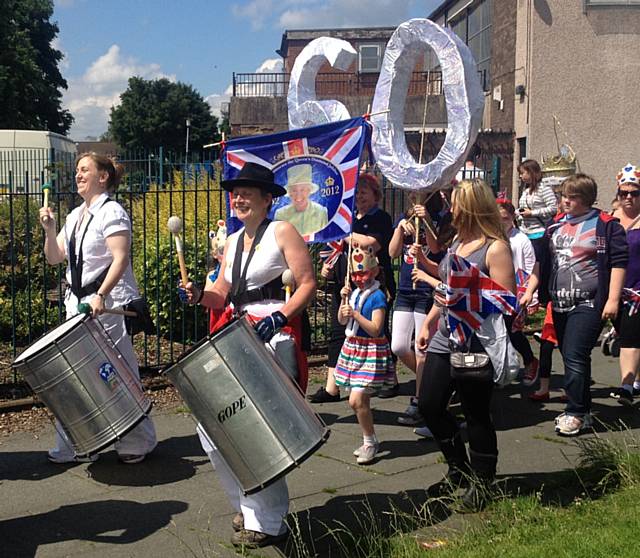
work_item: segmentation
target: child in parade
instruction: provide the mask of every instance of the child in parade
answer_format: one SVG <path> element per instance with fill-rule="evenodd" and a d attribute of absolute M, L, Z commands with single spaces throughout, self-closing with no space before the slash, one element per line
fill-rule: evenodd
<path fill-rule="evenodd" d="M 357 288 L 352 292 L 350 287 L 346 286 L 342 289 L 342 303 L 339 309 L 338 319 L 341 324 L 346 325 L 346 337 L 335 368 L 335 383 L 349 390 L 349 404 L 354 411 L 363 433 L 363 445 L 354 451 L 358 464 L 368 464 L 374 460 L 379 448 L 379 443 L 376 437 L 370 403 L 371 394 L 383 387 L 393 385 L 395 376 L 395 368 L 388 341 L 384 333 L 387 303 L 385 294 L 376 278 L 379 271 L 378 261 L 372 247 L 362 248 L 353 242 L 351 258 L 351 279 Z"/>

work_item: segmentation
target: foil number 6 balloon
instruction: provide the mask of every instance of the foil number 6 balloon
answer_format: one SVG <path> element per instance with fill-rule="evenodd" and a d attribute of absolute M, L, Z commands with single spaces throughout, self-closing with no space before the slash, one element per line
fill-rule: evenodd
<path fill-rule="evenodd" d="M 399 187 L 417 190 L 438 188 L 449 183 L 463 163 L 476 137 L 482 118 L 484 95 L 478 78 L 476 64 L 468 47 L 453 33 L 426 19 L 412 19 L 400 25 L 388 42 L 373 100 L 371 121 L 373 125 L 372 149 L 380 169 L 387 178 Z M 425 52 L 425 44 L 434 50 L 441 65 L 443 86 L 447 110 L 448 128 L 444 144 L 434 160 L 426 164 L 418 164 L 407 149 L 404 132 L 404 110 L 408 88 L 418 56 Z M 320 67 L 326 60 L 335 68 L 347 70 L 357 56 L 352 46 L 345 41 L 328 37 L 321 37 L 309 43 L 297 57 L 291 75 L 288 96 L 289 124 L 291 129 L 305 127 L 350 118 L 347 108 L 337 100 L 317 101 L 315 95 L 315 78 Z"/>
<path fill-rule="evenodd" d="M 291 74 L 287 99 L 289 125 L 290 129 L 302 128 L 336 121 L 349 119 L 350 115 L 345 105 L 336 100 L 316 100 L 315 82 L 318 71 L 326 61 L 334 68 L 346 71 L 357 58 L 357 54 L 353 47 L 346 41 L 329 37 L 320 37 L 310 42 L 296 58 Z"/>

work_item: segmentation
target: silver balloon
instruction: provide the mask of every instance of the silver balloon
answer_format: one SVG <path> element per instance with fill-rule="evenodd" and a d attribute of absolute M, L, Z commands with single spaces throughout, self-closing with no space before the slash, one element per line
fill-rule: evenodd
<path fill-rule="evenodd" d="M 328 62 L 334 68 L 344 71 L 348 70 L 357 57 L 357 53 L 347 41 L 329 37 L 319 37 L 308 44 L 296 58 L 291 74 L 287 99 L 288 109 L 289 129 L 296 129 L 343 120 L 351 118 L 347 108 L 340 102 L 336 100 L 316 100 L 316 90 L 315 85 L 317 73 L 324 62 Z"/>
<path fill-rule="evenodd" d="M 440 188 L 449 184 L 463 163 L 476 138 L 481 123 L 484 104 L 484 94 L 478 77 L 476 64 L 468 47 L 451 31 L 443 28 L 428 19 L 412 19 L 400 25 L 391 37 L 387 46 L 373 102 L 371 121 L 373 125 L 372 149 L 379 167 L 384 175 L 398 187 L 415 190 Z M 448 127 L 444 144 L 435 159 L 426 164 L 418 164 L 407 148 L 404 130 L 404 109 L 408 88 L 418 57 L 424 55 L 425 45 L 431 46 L 438 58 L 442 71 L 442 79 L 447 111 Z"/>

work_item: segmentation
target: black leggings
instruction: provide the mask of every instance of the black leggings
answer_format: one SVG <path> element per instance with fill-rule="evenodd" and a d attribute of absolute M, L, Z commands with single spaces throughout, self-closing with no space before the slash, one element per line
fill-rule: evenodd
<path fill-rule="evenodd" d="M 447 409 L 448 403 L 454 389 L 458 392 L 466 421 L 470 449 L 477 453 L 497 456 L 498 452 L 496 432 L 491 418 L 490 407 L 494 381 L 469 380 L 457 381 L 451 379 L 449 354 L 427 352 L 419 397 L 419 408 L 426 424 L 438 442 L 453 439 L 459 430 L 455 418 Z"/>
<path fill-rule="evenodd" d="M 528 340 L 526 336 L 523 331 L 509 331 L 509 337 L 511 342 L 516 351 L 522 356 L 523 360 L 525 366 L 529 365 L 535 358 Z"/>
<path fill-rule="evenodd" d="M 550 378 L 551 374 L 552 366 L 552 355 L 555 345 L 553 342 L 546 340 L 542 340 L 540 348 L 539 357 L 539 374 L 540 378 Z"/>

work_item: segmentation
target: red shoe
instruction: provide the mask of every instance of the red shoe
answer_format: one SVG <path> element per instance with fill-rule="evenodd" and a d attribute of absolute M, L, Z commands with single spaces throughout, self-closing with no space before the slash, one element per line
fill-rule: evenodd
<path fill-rule="evenodd" d="M 544 401 L 548 401 L 550 398 L 550 394 L 547 390 L 547 392 L 541 393 L 535 392 L 528 395 L 528 398 L 533 401 L 541 402 Z"/>

